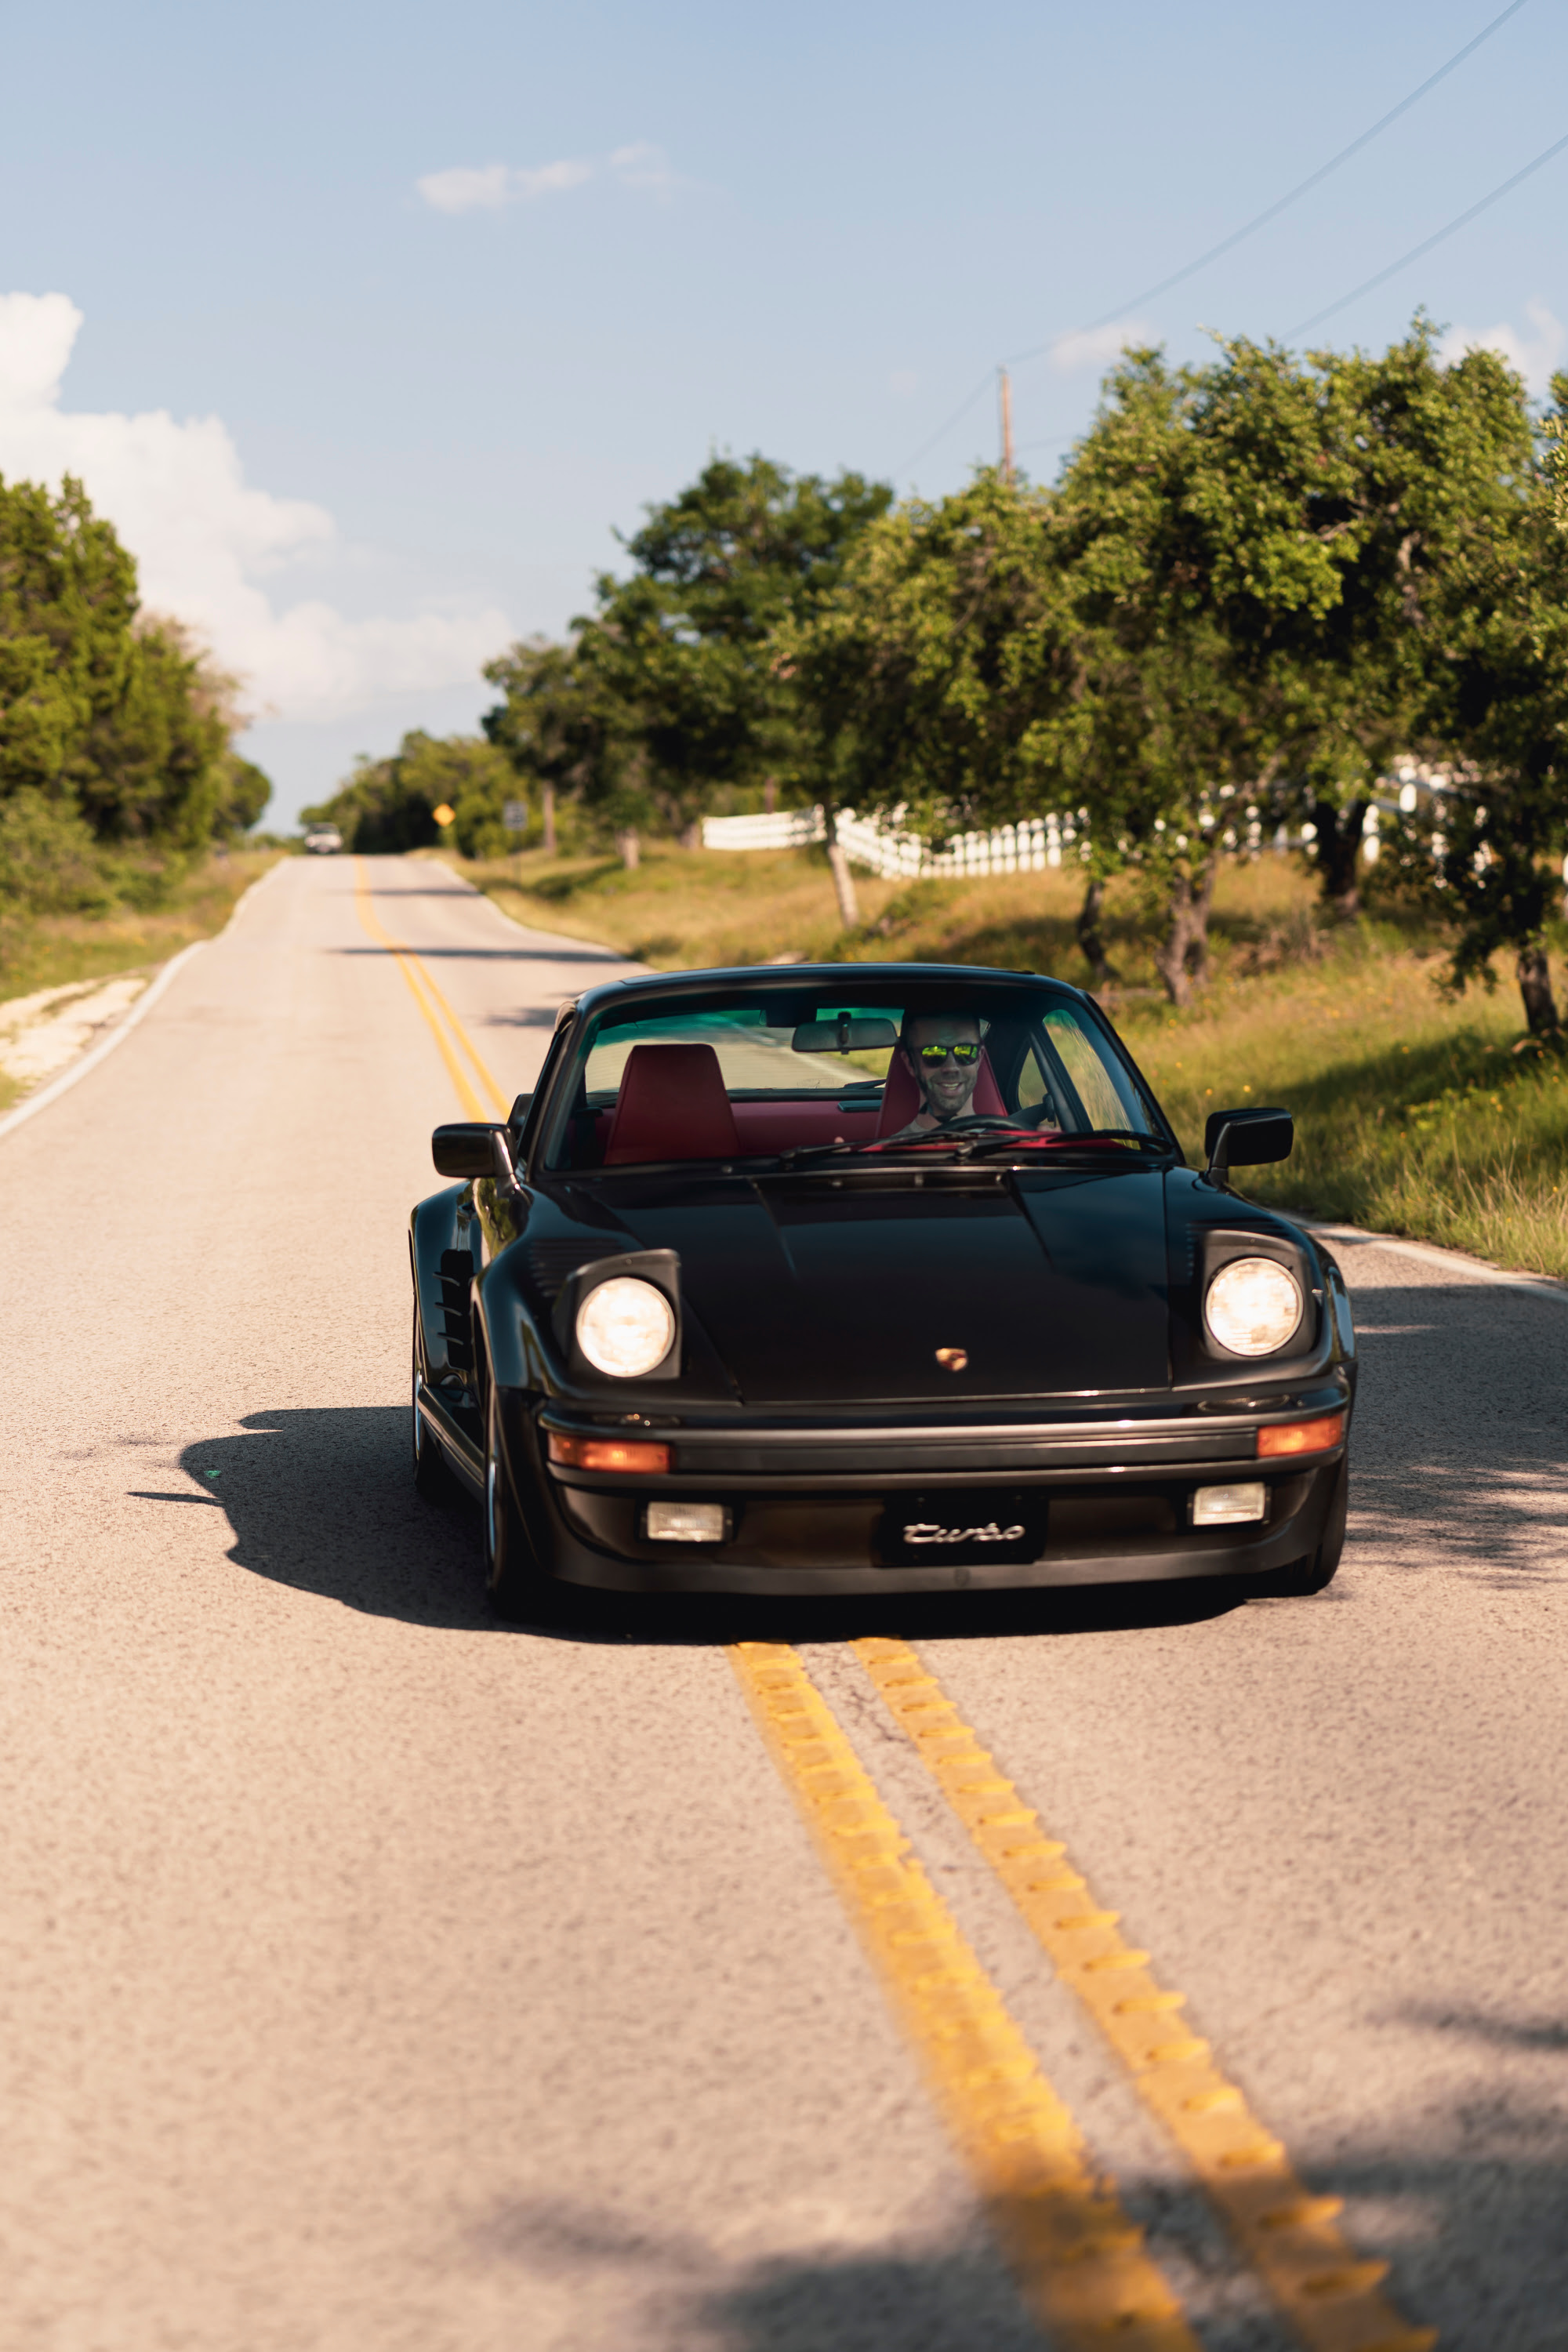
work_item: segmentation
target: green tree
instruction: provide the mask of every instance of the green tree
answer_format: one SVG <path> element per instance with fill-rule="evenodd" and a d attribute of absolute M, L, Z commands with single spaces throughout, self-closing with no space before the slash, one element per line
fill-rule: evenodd
<path fill-rule="evenodd" d="M 1489 529 L 1477 533 L 1433 601 L 1427 622 L 1436 639 L 1430 727 L 1454 760 L 1451 788 L 1405 849 L 1405 871 L 1457 926 L 1448 978 L 1456 989 L 1478 978 L 1491 986 L 1494 955 L 1511 954 L 1528 1030 L 1560 1046 L 1562 1034 L 1548 961 L 1547 929 L 1561 906 L 1561 861 L 1568 845 L 1568 546 L 1562 459 L 1568 413 L 1568 375 L 1558 376 L 1534 451 L 1519 470 L 1510 509 L 1489 508 Z M 1525 387 L 1512 386 L 1521 409 Z"/>
<path fill-rule="evenodd" d="M 617 740 L 617 713 L 604 709 L 595 684 L 579 660 L 577 640 L 561 646 L 538 636 L 517 644 L 484 668 L 485 678 L 502 690 L 503 700 L 485 714 L 480 723 L 489 742 L 504 752 L 517 779 L 538 794 L 542 812 L 543 848 L 552 856 L 556 850 L 557 800 L 563 794 L 605 796 L 613 769 L 610 746 Z"/>
<path fill-rule="evenodd" d="M 1097 878 L 1124 864 L 1135 867 L 1163 910 L 1163 935 L 1156 961 L 1172 1003 L 1184 1004 L 1206 975 L 1208 916 L 1233 801 L 1244 807 L 1273 751 L 1273 714 L 1248 671 L 1237 634 L 1247 600 L 1263 589 L 1276 599 L 1321 593 L 1304 545 L 1268 545 L 1279 526 L 1263 482 L 1235 478 L 1214 429 L 1224 368 L 1170 370 L 1158 351 L 1130 352 L 1109 377 L 1093 426 L 1076 449 L 1055 494 L 1055 549 L 1070 596 L 1075 678 L 1071 692 L 1037 726 L 1031 748 L 1042 795 L 1086 809 Z"/>
<path fill-rule="evenodd" d="M 811 719 L 812 786 L 827 803 L 900 811 L 917 829 L 939 832 L 1056 811 L 1086 820 L 1086 892 L 1079 933 L 1092 969 L 1104 970 L 1098 914 L 1106 876 L 1131 859 L 1163 891 L 1170 910 L 1162 963 L 1172 995 L 1182 1002 L 1201 972 L 1206 909 L 1220 842 L 1209 803 L 1250 755 L 1191 509 L 1202 456 L 1193 427 L 1199 381 L 1148 352 L 1131 354 L 1110 380 L 1097 421 L 1054 491 L 1014 487 L 989 471 L 952 499 L 902 508 L 867 532 L 840 590 L 809 625 L 780 635 Z"/>
<path fill-rule="evenodd" d="M 218 809 L 230 728 L 225 706 L 229 681 L 208 675 L 182 629 L 153 619 L 134 627 L 119 693 L 111 706 L 96 715 L 64 767 L 64 778 L 96 835 L 107 841 L 154 840 L 193 851 L 212 835 Z"/>
<path fill-rule="evenodd" d="M 0 484 L 0 799 L 34 793 L 58 805 L 59 823 L 47 824 L 32 802 L 25 830 L 32 842 L 79 843 L 79 823 L 98 844 L 145 845 L 166 856 L 194 854 L 221 827 L 230 741 L 239 724 L 235 686 L 180 625 L 139 608 L 134 562 L 107 522 L 94 515 L 79 482 L 67 477 L 58 495 L 31 483 Z M 73 871 L 79 850 L 59 849 Z"/>
<path fill-rule="evenodd" d="M 1443 633 L 1472 568 L 1471 556 L 1516 509 L 1531 454 L 1521 387 L 1494 353 L 1474 352 L 1452 366 L 1439 361 L 1433 325 L 1418 314 L 1407 336 L 1381 355 L 1318 352 L 1302 363 L 1277 349 L 1232 341 L 1201 383 L 1193 425 L 1204 453 L 1198 520 L 1229 660 L 1268 768 L 1316 834 L 1315 856 L 1326 898 L 1343 912 L 1354 912 L 1363 822 L 1378 780 L 1397 755 L 1434 748 L 1434 679 L 1447 661 Z"/>
<path fill-rule="evenodd" d="M 259 767 L 230 750 L 225 754 L 219 772 L 217 799 L 214 814 L 214 832 L 220 839 L 242 834 L 258 824 L 272 794 L 271 781 Z"/>
<path fill-rule="evenodd" d="M 854 547 L 839 583 L 805 613 L 787 615 L 773 637 L 774 662 L 793 695 L 789 776 L 798 795 L 824 804 L 833 834 L 840 812 L 892 814 L 917 832 L 939 835 L 1027 813 L 1035 777 L 1034 732 L 1071 690 L 1071 650 L 1062 579 L 1052 551 L 1053 505 L 1048 494 L 1012 486 L 987 469 L 964 490 L 934 503 L 908 501 L 872 523 Z M 840 881 L 840 910 L 847 924 L 854 920 L 854 899 Z"/>
<path fill-rule="evenodd" d="M 757 455 L 743 462 L 716 457 L 678 498 L 648 509 L 647 523 L 625 543 L 634 567 L 628 578 L 599 577 L 594 615 L 575 623 L 569 646 L 520 646 L 486 672 L 508 698 L 484 725 L 542 790 L 572 789 L 625 839 L 651 819 L 694 845 L 701 814 L 721 792 L 794 769 L 799 701 L 773 655 L 773 634 L 785 619 L 801 617 L 837 585 L 849 548 L 890 501 L 891 490 L 848 471 L 832 481 L 799 475 Z"/>
<path fill-rule="evenodd" d="M 460 735 L 437 739 L 420 730 L 405 734 L 396 753 L 378 761 L 361 754 L 348 781 L 331 799 L 301 811 L 301 822 L 336 824 L 349 849 L 366 853 L 395 854 L 438 844 L 444 835 L 433 814 L 437 806 L 451 805 L 456 818 L 450 833 L 464 856 L 481 856 L 502 854 L 508 845 L 501 811 L 512 787 L 512 769 L 503 753 L 489 740 Z"/>
<path fill-rule="evenodd" d="M 93 724 L 112 715 L 126 688 L 137 604 L 135 566 L 108 524 L 94 517 L 80 484 L 68 477 L 58 498 L 33 483 L 0 484 L 0 794 L 29 787 L 57 793 Z"/>
<path fill-rule="evenodd" d="M 1093 428 L 1075 451 L 1056 494 L 1058 556 L 1070 577 L 1080 686 L 1035 735 L 1044 782 L 1089 806 L 1099 856 L 1108 838 L 1161 889 L 1168 912 L 1159 966 L 1172 1000 L 1183 1003 L 1205 974 L 1208 908 L 1222 852 L 1237 837 L 1229 813 L 1283 796 L 1315 824 L 1323 888 L 1344 911 L 1353 910 L 1362 820 L 1376 779 L 1395 755 L 1435 742 L 1433 673 L 1446 659 L 1433 624 L 1467 574 L 1468 557 L 1514 509 L 1529 445 L 1516 387 L 1489 353 L 1440 367 L 1430 325 L 1418 319 L 1406 340 L 1378 359 L 1318 353 L 1303 365 L 1276 348 L 1232 341 L 1208 367 L 1170 372 L 1157 352 L 1130 352 L 1110 377 Z"/>

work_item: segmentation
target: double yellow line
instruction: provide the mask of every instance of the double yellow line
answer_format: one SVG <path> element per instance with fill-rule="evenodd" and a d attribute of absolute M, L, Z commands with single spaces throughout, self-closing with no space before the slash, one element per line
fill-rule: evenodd
<path fill-rule="evenodd" d="M 1198 2352 L 1198 2337 L 1108 2179 L 1095 2178 L 1076 2124 L 919 1864 L 821 1693 L 791 1647 L 742 1643 L 730 1656 L 777 1766 L 799 1807 L 985 2201 L 1025 2297 L 1063 2352 Z M 1121 1937 L 1119 1913 L 1105 1909 L 909 1644 L 866 1639 L 852 1651 L 975 1845 L 1228 2226 L 1237 2246 L 1308 2352 L 1431 2352 L 1436 2331 L 1406 2324 L 1381 2289 L 1387 2264 L 1359 2260 L 1337 2224 L 1341 2200 L 1310 2195 L 1282 2147 L 1181 2013 L 1186 1999 L 1160 1981 L 1152 1956 Z"/>
<path fill-rule="evenodd" d="M 1198 2337 L 1109 2179 L 1095 2172 L 1080 2132 L 793 1647 L 743 1642 L 729 1653 L 755 1718 L 928 2079 L 951 2135 L 971 2168 L 1026 2301 L 1064 2352 L 1202 2352 Z M 1431 2352 L 1436 2331 L 1406 2324 L 1381 2290 L 1387 2264 L 1359 2260 L 1337 2224 L 1341 2200 L 1312 2196 L 1205 2041 L 1181 2018 L 1186 1997 L 1162 1983 L 1152 1956 L 1122 1938 L 1119 1913 L 1105 1908 L 910 1645 L 895 1640 L 865 1640 L 852 1651 L 963 1828 L 1187 2163 L 1307 2352 Z M 502 1119 L 510 1107 L 418 954 L 391 936 L 375 913 L 363 860 L 355 859 L 355 901 L 365 933 L 393 955 L 430 1030 L 468 1117 L 487 1116 L 461 1057 Z"/>
<path fill-rule="evenodd" d="M 387 931 L 376 914 L 363 857 L 354 857 L 356 908 L 366 934 L 393 955 L 431 1031 L 467 1117 L 482 1122 L 488 1115 L 458 1055 L 465 1055 L 480 1087 L 489 1097 L 492 1107 L 490 1116 L 504 1121 L 511 1108 L 440 989 L 417 955 Z"/>

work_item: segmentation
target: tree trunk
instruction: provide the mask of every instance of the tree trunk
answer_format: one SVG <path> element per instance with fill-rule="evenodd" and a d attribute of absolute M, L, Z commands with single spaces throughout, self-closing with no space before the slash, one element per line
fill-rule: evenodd
<path fill-rule="evenodd" d="M 770 815 L 775 813 L 777 798 L 777 781 L 775 777 L 770 776 L 763 781 L 763 805 L 764 813 Z"/>
<path fill-rule="evenodd" d="M 1084 898 L 1077 921 L 1076 932 L 1078 943 L 1089 970 L 1093 989 L 1103 988 L 1110 976 L 1110 967 L 1100 928 L 1105 886 L 1102 878 L 1091 877 L 1088 883 Z"/>
<path fill-rule="evenodd" d="M 546 782 L 542 785 L 542 850 L 548 855 L 555 855 L 557 850 L 556 814 L 556 797 L 553 784 Z"/>
<path fill-rule="evenodd" d="M 625 869 L 628 871 L 637 870 L 640 862 L 640 845 L 638 833 L 636 827 L 628 827 L 616 832 L 615 844 Z"/>
<path fill-rule="evenodd" d="M 847 930 L 858 928 L 860 919 L 858 898 L 846 852 L 838 837 L 838 812 L 829 811 L 826 823 L 826 853 L 835 889 L 841 925 Z"/>
<path fill-rule="evenodd" d="M 1547 953 L 1544 944 L 1538 940 L 1519 948 L 1515 967 L 1529 1032 L 1532 1036 L 1542 1037 L 1557 1034 L 1560 1026 L 1554 998 Z"/>
<path fill-rule="evenodd" d="M 680 848 L 685 851 L 694 851 L 702 847 L 702 823 L 700 818 L 695 818 L 682 827 L 679 837 Z"/>
<path fill-rule="evenodd" d="M 1155 960 L 1172 1005 L 1180 1008 L 1187 1006 L 1206 980 L 1208 957 L 1207 925 L 1219 860 L 1216 852 L 1204 863 L 1195 880 L 1190 873 L 1179 873 L 1173 877 L 1166 937 Z"/>
<path fill-rule="evenodd" d="M 1359 912 L 1358 863 L 1363 839 L 1363 826 L 1370 801 L 1356 799 L 1342 810 L 1314 794 L 1310 805 L 1311 820 L 1316 828 L 1314 857 L 1325 899 L 1341 914 L 1349 918 Z"/>

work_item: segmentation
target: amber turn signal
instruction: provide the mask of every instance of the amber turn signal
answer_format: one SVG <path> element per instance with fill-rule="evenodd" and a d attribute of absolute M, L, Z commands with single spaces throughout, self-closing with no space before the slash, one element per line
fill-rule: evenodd
<path fill-rule="evenodd" d="M 640 1441 L 567 1435 L 552 1432 L 548 1433 L 548 1456 L 552 1463 L 585 1471 L 642 1475 L 668 1473 L 671 1451 L 668 1444 Z"/>
<path fill-rule="evenodd" d="M 1257 1454 L 1258 1459 L 1302 1454 L 1325 1450 L 1339 1444 L 1343 1438 L 1345 1414 L 1342 1412 L 1301 1422 L 1267 1425 L 1257 1432 Z"/>

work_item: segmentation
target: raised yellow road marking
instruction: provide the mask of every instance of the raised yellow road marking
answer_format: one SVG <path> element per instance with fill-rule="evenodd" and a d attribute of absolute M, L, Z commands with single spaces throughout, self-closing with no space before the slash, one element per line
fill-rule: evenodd
<path fill-rule="evenodd" d="M 510 1109 L 510 1099 L 503 1096 L 461 1022 L 451 1007 L 428 969 L 414 950 L 404 950 L 418 969 L 421 977 L 447 1019 L 458 1041 L 467 1055 L 484 1090 L 489 1094 L 497 1117 L 505 1120 Z"/>
<path fill-rule="evenodd" d="M 1060 1842 L 1041 1833 L 1033 1809 L 997 1801 L 1018 1794 L 912 1649 L 903 1642 L 868 1638 L 852 1645 L 881 1696 L 1068 1986 L 1074 1990 L 1128 2069 L 1141 2095 L 1172 2135 L 1299 2337 L 1313 2352 L 1431 2352 L 1436 2330 L 1408 2326 L 1380 2290 L 1387 2264 L 1360 2261 L 1336 2224 L 1341 2200 L 1309 2196 L 1279 2142 L 1259 2125 L 1241 2091 L 1221 2073 L 1205 2039 L 1180 2031 L 1184 1996 L 1159 1986 L 1148 1953 L 1130 1947 L 1118 1932 L 1119 1913 L 1100 1909 Z"/>
<path fill-rule="evenodd" d="M 363 860 L 355 856 L 355 896 L 360 919 L 368 935 L 391 951 L 432 1032 L 463 1107 L 470 1119 L 483 1120 L 484 1108 L 456 1057 L 430 1000 L 440 1007 L 454 1036 L 490 1098 L 497 1116 L 504 1119 L 510 1108 L 456 1013 L 416 954 L 392 936 L 375 913 Z"/>
<path fill-rule="evenodd" d="M 742 1642 L 729 1655 L 783 1779 L 795 1800 L 895 2011 L 922 2063 L 947 2127 L 978 2180 L 994 2226 L 1026 2300 L 1063 2352 L 1200 2352 L 1178 2300 L 1147 2253 L 1110 2181 L 1092 2175 L 1079 2129 L 918 1861 L 829 1708 L 791 1647 Z"/>

